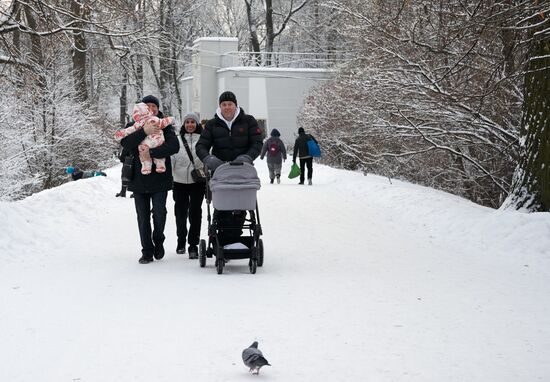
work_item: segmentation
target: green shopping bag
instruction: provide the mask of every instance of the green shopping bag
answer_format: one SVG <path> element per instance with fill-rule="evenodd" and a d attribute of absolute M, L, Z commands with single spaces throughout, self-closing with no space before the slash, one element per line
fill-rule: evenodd
<path fill-rule="evenodd" d="M 288 178 L 292 179 L 297 177 L 300 176 L 301 172 L 299 166 L 295 163 L 293 163 L 291 167 L 290 174 L 289 172 Z"/>

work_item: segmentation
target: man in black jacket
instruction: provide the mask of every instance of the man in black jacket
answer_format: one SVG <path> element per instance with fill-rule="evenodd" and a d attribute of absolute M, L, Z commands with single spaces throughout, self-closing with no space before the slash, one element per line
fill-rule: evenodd
<path fill-rule="evenodd" d="M 296 163 L 296 157 L 300 158 L 300 180 L 299 184 L 302 185 L 304 184 L 305 174 L 306 166 L 307 168 L 307 174 L 308 184 L 312 186 L 313 164 L 313 157 L 310 155 L 308 145 L 308 140 L 312 139 L 317 142 L 315 138 L 310 134 L 306 134 L 303 128 L 301 126 L 298 130 L 298 136 L 295 142 L 293 152 L 293 163 Z"/>
<path fill-rule="evenodd" d="M 155 148 L 149 148 L 141 143 L 147 135 L 159 133 L 159 127 L 146 125 L 143 129 L 139 129 L 121 140 L 122 147 L 133 155 L 133 176 L 128 185 L 128 190 L 133 192 L 142 249 L 142 255 L 138 263 L 145 264 L 152 262 L 153 258 L 159 260 L 163 258 L 165 251 L 163 245 L 165 239 L 164 230 L 167 215 L 166 204 L 168 190 L 172 189 L 173 182 L 170 156 L 179 151 L 179 143 L 172 125 L 169 125 L 162 130 L 164 135 L 165 142 L 160 146 Z M 141 173 L 141 163 L 138 156 L 140 151 L 152 158 L 165 158 L 166 171 L 159 173 L 154 170 L 149 174 L 145 175 Z M 159 99 L 149 94 L 140 101 L 148 105 L 150 111 L 159 118 L 164 117 L 159 110 Z M 151 227 L 151 204 L 153 216 L 153 231 Z"/>
<path fill-rule="evenodd" d="M 211 171 L 215 171 L 218 166 L 225 162 L 234 161 L 240 161 L 252 164 L 253 160 L 259 156 L 262 146 L 262 141 L 261 130 L 258 126 L 256 119 L 252 116 L 245 113 L 243 109 L 237 106 L 236 96 L 231 91 L 226 91 L 219 96 L 219 106 L 213 119 L 209 120 L 206 125 L 196 146 L 196 151 L 197 155 L 202 162 L 206 164 Z"/>
<path fill-rule="evenodd" d="M 238 161 L 252 164 L 259 155 L 262 148 L 262 132 L 253 116 L 246 114 L 243 109 L 237 106 L 237 100 L 234 93 L 227 91 L 221 94 L 219 98 L 219 106 L 213 119 L 208 121 L 196 145 L 196 153 L 200 160 L 213 172 L 224 162 Z M 214 215 L 221 226 L 242 226 L 246 215 L 246 211 L 214 211 Z M 220 239 L 224 245 L 233 242 L 240 234 L 239 230 L 229 230 L 225 233 L 220 229 Z"/>

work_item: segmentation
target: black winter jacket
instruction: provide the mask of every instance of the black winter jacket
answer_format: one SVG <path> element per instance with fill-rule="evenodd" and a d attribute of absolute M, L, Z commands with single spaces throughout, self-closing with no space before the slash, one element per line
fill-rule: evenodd
<path fill-rule="evenodd" d="M 258 126 L 257 122 L 253 116 L 245 114 L 244 110 L 240 107 L 239 114 L 233 123 L 230 132 L 226 123 L 217 115 L 212 119 L 208 121 L 196 145 L 196 153 L 201 161 L 210 153 L 210 149 L 212 149 L 212 154 L 224 162 L 233 161 L 240 155 L 246 154 L 254 160 L 260 153 L 262 146 L 262 141 L 261 130 Z"/>
<path fill-rule="evenodd" d="M 317 141 L 312 135 L 304 133 L 300 133 L 295 142 L 293 152 L 293 160 L 295 163 L 297 155 L 300 158 L 305 159 L 310 157 L 307 141 L 312 138 L 316 143 Z"/>
<path fill-rule="evenodd" d="M 133 155 L 133 177 L 128 186 L 128 190 L 138 193 L 153 193 L 171 190 L 173 182 L 170 156 L 179 151 L 179 144 L 173 125 L 168 125 L 163 130 L 165 142 L 160 146 L 149 150 L 150 154 L 152 158 L 165 158 L 166 172 L 157 174 L 154 161 L 151 174 L 145 175 L 141 174 L 141 163 L 139 159 L 138 145 L 145 139 L 146 135 L 143 129 L 139 129 L 121 140 L 122 147 Z M 160 111 L 158 117 L 163 117 Z"/>

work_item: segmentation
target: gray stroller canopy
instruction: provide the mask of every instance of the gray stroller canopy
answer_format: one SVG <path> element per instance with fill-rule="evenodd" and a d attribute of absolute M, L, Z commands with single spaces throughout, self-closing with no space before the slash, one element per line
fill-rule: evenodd
<path fill-rule="evenodd" d="M 209 182 L 209 186 L 212 193 L 212 199 L 214 207 L 219 210 L 254 210 L 256 203 L 256 193 L 260 188 L 261 183 L 256 170 L 252 165 L 245 163 L 234 165 L 226 163 L 217 168 Z"/>

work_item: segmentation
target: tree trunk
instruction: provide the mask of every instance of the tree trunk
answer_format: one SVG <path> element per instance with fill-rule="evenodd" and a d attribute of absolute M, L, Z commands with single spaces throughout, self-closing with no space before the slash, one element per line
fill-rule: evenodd
<path fill-rule="evenodd" d="M 46 81 L 42 74 L 40 74 L 40 70 L 43 66 L 44 60 L 42 53 L 42 49 L 41 38 L 37 35 L 32 34 L 30 37 L 31 45 L 31 59 L 35 64 L 36 67 L 40 69 L 36 70 L 37 76 L 38 74 L 37 84 L 40 89 L 45 89 Z M 37 30 L 38 26 L 33 14 L 29 7 L 25 6 L 24 11 L 27 24 L 31 30 Z"/>
<path fill-rule="evenodd" d="M 252 13 L 252 1 L 245 0 L 247 15 L 250 37 L 250 42 L 252 49 L 253 53 L 253 62 L 255 66 L 259 66 L 261 63 L 260 44 L 258 36 L 256 30 L 256 26 L 253 20 Z"/>
<path fill-rule="evenodd" d="M 86 64 L 87 46 L 85 34 L 81 31 L 76 30 L 73 32 L 74 44 L 72 57 L 73 65 L 73 72 L 74 84 L 77 97 L 80 101 L 85 101 L 88 99 L 86 79 L 87 75 L 86 70 Z M 77 17 L 82 19 L 86 17 L 87 12 L 81 4 L 75 0 L 71 1 L 71 12 Z M 75 28 L 82 28 L 82 22 L 75 23 Z"/>
<path fill-rule="evenodd" d="M 135 62 L 136 61 L 135 65 L 136 69 L 136 74 L 135 72 L 136 78 L 136 88 L 135 90 L 137 95 L 137 99 L 141 100 L 144 96 L 144 81 L 143 64 L 143 60 L 141 55 L 136 55 L 134 58 Z"/>
<path fill-rule="evenodd" d="M 126 125 L 127 103 L 127 93 L 128 75 L 128 71 L 125 66 L 123 73 L 121 91 L 119 101 L 120 106 L 119 113 L 119 126 L 122 127 Z"/>
<path fill-rule="evenodd" d="M 171 84 L 174 78 L 172 71 L 172 66 L 170 62 L 171 57 L 170 52 L 171 52 L 170 45 L 171 45 L 170 32 L 173 28 L 171 22 L 172 4 L 171 0 L 161 0 L 159 10 L 160 14 L 161 36 L 159 42 L 159 88 L 161 101 L 163 108 L 163 112 L 170 116 L 171 112 Z"/>
<path fill-rule="evenodd" d="M 530 211 L 550 211 L 550 77 L 550 37 L 545 36 L 541 33 L 538 38 L 534 36 L 529 53 L 528 70 L 525 76 L 524 89 L 524 110 L 521 128 L 521 153 L 520 162 L 516 171 L 508 204 L 518 209 L 524 208 Z"/>
<path fill-rule="evenodd" d="M 265 0 L 266 12 L 266 45 L 265 49 L 266 53 L 265 66 L 271 66 L 271 58 L 273 50 L 273 45 L 275 37 L 274 27 L 273 22 L 273 9 L 272 0 Z"/>

